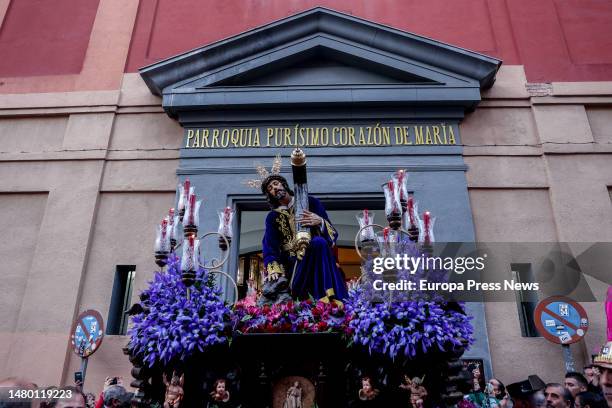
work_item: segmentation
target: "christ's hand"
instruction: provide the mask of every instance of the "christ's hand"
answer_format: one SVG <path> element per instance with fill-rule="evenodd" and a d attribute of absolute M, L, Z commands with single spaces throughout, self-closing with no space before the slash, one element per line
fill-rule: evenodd
<path fill-rule="evenodd" d="M 302 217 L 298 218 L 298 222 L 300 222 L 302 226 L 309 227 L 318 226 L 322 225 L 323 221 L 322 217 L 318 215 L 307 210 L 304 210 Z"/>

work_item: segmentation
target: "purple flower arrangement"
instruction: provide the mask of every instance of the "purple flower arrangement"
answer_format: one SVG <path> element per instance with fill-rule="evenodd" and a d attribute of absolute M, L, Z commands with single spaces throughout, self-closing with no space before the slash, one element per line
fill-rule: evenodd
<path fill-rule="evenodd" d="M 446 307 L 444 303 L 424 301 L 380 302 L 372 303 L 361 288 L 351 290 L 345 304 L 347 315 L 351 316 L 348 322 L 347 332 L 351 334 L 351 340 L 355 344 L 367 347 L 371 353 L 386 355 L 393 359 L 400 355 L 409 359 L 430 352 L 440 352 L 451 351 L 455 348 L 463 347 L 465 340 L 469 345 L 473 343 L 473 328 L 470 323 L 471 318 L 459 311 Z"/>
<path fill-rule="evenodd" d="M 187 289 L 181 281 L 180 260 L 172 254 L 168 260 L 168 266 L 166 272 L 156 272 L 153 280 L 140 297 L 146 299 L 143 303 L 145 311 L 132 317 L 132 326 L 129 332 L 131 337 L 129 346 L 133 354 L 139 355 L 147 365 L 152 366 L 158 362 L 166 364 L 175 359 L 184 360 L 197 352 L 202 352 L 211 346 L 228 343 L 231 333 L 229 324 L 230 318 L 230 310 L 222 300 L 220 291 L 208 284 L 210 274 L 201 268 L 196 273 L 196 282 L 190 289 L 189 297 L 187 294 Z"/>
<path fill-rule="evenodd" d="M 413 359 L 428 353 L 448 352 L 474 342 L 473 329 L 470 323 L 471 318 L 461 311 L 461 307 L 448 307 L 447 303 L 428 300 L 404 300 L 390 299 L 377 302 L 373 300 L 365 285 L 352 289 L 343 304 L 326 303 L 312 299 L 259 307 L 253 299 L 247 298 L 240 301 L 230 309 L 222 299 L 221 292 L 211 284 L 211 275 L 203 269 L 197 270 L 195 283 L 187 297 L 187 289 L 182 282 L 179 259 L 173 255 L 169 258 L 167 271 L 156 273 L 148 288 L 142 293 L 144 312 L 132 317 L 131 339 L 129 346 L 133 354 L 139 355 L 149 367 L 159 363 L 164 365 L 177 360 L 185 360 L 196 353 L 205 351 L 216 345 L 229 344 L 233 334 L 268 333 L 339 333 L 346 339 L 347 343 L 367 348 L 371 354 L 383 355 L 393 359 L 398 357 Z"/>

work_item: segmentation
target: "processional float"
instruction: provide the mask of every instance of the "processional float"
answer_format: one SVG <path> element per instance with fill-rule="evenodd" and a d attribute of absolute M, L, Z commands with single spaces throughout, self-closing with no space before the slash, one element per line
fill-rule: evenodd
<path fill-rule="evenodd" d="M 390 359 L 387 347 L 374 352 L 371 344 L 363 343 L 363 337 L 371 334 L 371 328 L 362 333 L 355 329 L 365 321 L 359 314 L 364 301 L 353 291 L 343 308 L 334 304 L 326 305 L 310 301 L 298 301 L 259 308 L 255 305 L 227 305 L 222 299 L 213 276 L 223 276 L 233 284 L 236 301 L 238 297 L 237 285 L 232 276 L 222 270 L 228 259 L 232 238 L 234 211 L 230 206 L 218 211 L 219 229 L 199 236 L 201 203 L 188 179 L 177 190 L 176 210 L 172 208 L 157 227 L 154 251 L 155 263 L 160 267 L 150 288 L 140 295 L 141 305 L 134 309 L 132 339 L 124 350 L 134 365 L 132 386 L 138 389 L 133 401 L 134 406 L 160 406 L 165 398 L 167 406 L 179 407 L 183 402 L 188 406 L 208 400 L 219 406 L 231 406 L 232 401 L 245 407 L 270 407 L 275 375 L 288 362 L 277 362 L 278 354 L 297 349 L 305 356 L 319 360 L 309 362 L 319 407 L 336 407 L 343 402 L 355 407 L 370 400 L 391 407 L 408 393 L 412 396 L 406 400 L 415 408 L 437 392 L 440 401 L 451 407 L 462 398 L 462 386 L 468 378 L 459 359 L 471 339 L 472 329 L 462 310 L 439 308 L 437 313 L 457 321 L 452 344 L 448 340 L 427 352 L 413 348 L 409 352 L 399 352 L 398 344 L 393 345 Z M 374 224 L 374 214 L 366 209 L 357 214 L 359 226 L 355 239 L 356 251 L 365 262 L 375 254 L 388 254 L 395 243 L 408 241 L 421 251 L 431 251 L 435 218 L 427 210 L 420 216 L 414 194 L 408 187 L 406 170 L 397 170 L 383 187 L 387 225 Z M 307 158 L 302 149 L 296 148 L 291 154 L 296 222 L 294 249 L 299 260 L 303 257 L 311 240 L 310 229 L 298 221 L 308 206 Z M 284 313 L 288 316 L 305 314 L 309 317 L 284 332 L 276 319 Z M 205 256 L 202 241 L 216 235 L 221 257 Z M 286 395 L 302 395 L 302 383 L 290 383 Z M 171 331 L 188 328 L 172 342 L 166 341 Z M 241 344 L 259 350 L 257 354 L 245 354 Z M 203 300 L 198 297 L 205 296 L 199 310 L 192 311 L 188 306 Z M 160 291 L 165 293 L 168 305 L 154 298 Z M 430 378 L 433 389 L 428 391 L 422 382 Z M 159 315 L 166 309 L 174 311 L 167 319 Z M 427 376 L 422 377 L 421 367 L 432 368 Z M 402 325 L 379 320 L 374 325 Z M 205 333 L 207 341 L 193 339 Z M 185 301 L 176 298 L 178 293 L 185 293 Z M 170 295 L 164 292 L 164 285 L 170 285 Z M 265 331 L 270 324 L 274 332 Z M 373 310 L 382 306 L 372 303 Z M 330 351 L 324 357 L 320 350 Z"/>

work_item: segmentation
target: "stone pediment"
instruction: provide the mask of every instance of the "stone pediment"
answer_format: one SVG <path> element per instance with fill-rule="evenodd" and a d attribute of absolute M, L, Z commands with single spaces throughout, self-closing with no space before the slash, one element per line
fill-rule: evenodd
<path fill-rule="evenodd" d="M 323 8 L 315 8 L 215 43 L 176 56 L 141 69 L 140 73 L 153 94 L 163 95 L 163 107 L 173 117 L 183 111 L 224 109 L 328 106 L 443 106 L 471 110 L 479 103 L 481 90 L 492 86 L 502 61 L 420 36 Z"/>

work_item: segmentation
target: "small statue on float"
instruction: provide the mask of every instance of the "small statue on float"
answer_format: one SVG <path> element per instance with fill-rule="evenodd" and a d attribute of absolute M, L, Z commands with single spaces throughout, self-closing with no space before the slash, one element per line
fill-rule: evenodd
<path fill-rule="evenodd" d="M 164 373 L 163 380 L 166 388 L 164 404 L 164 408 L 179 408 L 184 395 L 183 387 L 184 383 L 184 373 L 179 377 L 174 370 L 170 381 Z"/>
<path fill-rule="evenodd" d="M 371 378 L 366 376 L 361 379 L 362 384 L 362 388 L 358 392 L 358 396 L 361 401 L 370 401 L 375 399 L 379 395 L 379 390 L 373 387 Z"/>
<path fill-rule="evenodd" d="M 299 382 L 295 381 L 293 385 L 287 389 L 286 398 L 282 408 L 302 408 L 302 390 Z"/>
<path fill-rule="evenodd" d="M 413 408 L 423 408 L 425 400 L 428 395 L 427 389 L 423 386 L 424 376 L 420 378 L 419 377 L 415 377 L 411 379 L 406 374 L 404 377 L 404 383 L 400 385 L 400 388 L 410 391 L 410 403 Z"/>
<path fill-rule="evenodd" d="M 227 391 L 227 384 L 225 379 L 217 379 L 214 383 L 213 390 L 210 394 L 210 400 L 206 408 L 213 408 L 230 407 L 230 399 L 231 397 L 229 391 Z"/>

